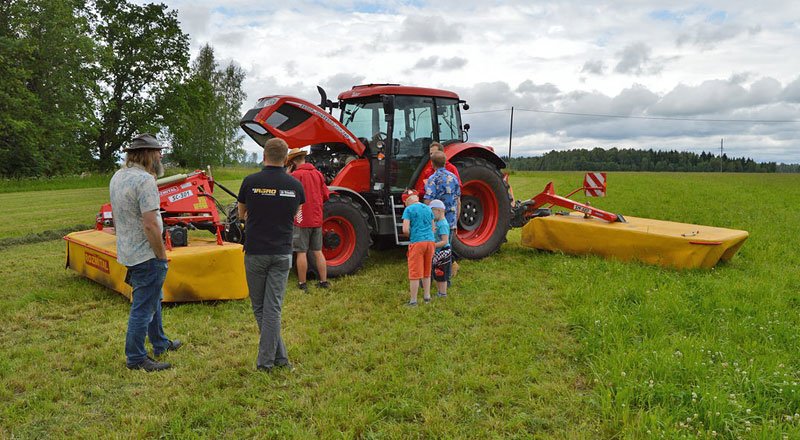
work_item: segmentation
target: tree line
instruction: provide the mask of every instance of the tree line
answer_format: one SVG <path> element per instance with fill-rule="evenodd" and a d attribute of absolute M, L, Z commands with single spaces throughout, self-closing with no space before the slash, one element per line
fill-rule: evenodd
<path fill-rule="evenodd" d="M 242 87 L 245 72 L 233 63 L 219 67 L 212 46 L 205 45 L 190 65 L 189 36 L 181 31 L 176 12 L 161 4 L 136 4 L 123 0 L 0 0 L 0 176 L 9 177 L 65 175 L 90 170 L 108 171 L 117 167 L 122 149 L 135 133 L 151 132 L 168 141 L 172 148 L 169 159 L 179 166 L 227 165 L 247 160 L 238 129 L 240 107 L 245 97 Z"/>
<path fill-rule="evenodd" d="M 750 172 L 767 173 L 800 171 L 799 166 L 795 164 L 777 164 L 773 162 L 760 163 L 748 158 L 732 158 L 725 154 L 721 156 L 703 152 L 699 154 L 693 152 L 625 149 L 610 148 L 610 149 L 596 148 L 592 149 L 576 149 L 560 151 L 553 150 L 538 157 L 512 157 L 508 162 L 511 169 L 518 170 L 545 171 L 665 171 L 688 172 Z"/>

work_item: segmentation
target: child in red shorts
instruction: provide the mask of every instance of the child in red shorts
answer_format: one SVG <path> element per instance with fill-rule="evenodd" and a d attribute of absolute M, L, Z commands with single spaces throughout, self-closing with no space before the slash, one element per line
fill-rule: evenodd
<path fill-rule="evenodd" d="M 420 279 L 422 280 L 425 303 L 430 301 L 431 270 L 435 239 L 433 230 L 434 226 L 434 216 L 430 207 L 420 202 L 417 193 L 413 191 L 403 194 L 403 200 L 406 206 L 402 216 L 403 220 L 402 232 L 408 235 L 410 243 L 408 251 L 408 272 L 410 291 L 410 299 L 407 305 L 416 306 Z"/>

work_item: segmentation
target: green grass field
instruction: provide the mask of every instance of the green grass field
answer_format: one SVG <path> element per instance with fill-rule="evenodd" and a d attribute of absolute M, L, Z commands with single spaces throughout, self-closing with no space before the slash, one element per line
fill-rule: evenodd
<path fill-rule="evenodd" d="M 257 333 L 248 301 L 171 305 L 163 311 L 166 333 L 187 342 L 185 348 L 167 356 L 176 368 L 159 374 L 128 371 L 124 365 L 124 337 L 129 305 L 123 297 L 64 269 L 64 242 L 30 234 L 92 223 L 98 207 L 108 199 L 106 187 L 74 189 L 69 181 L 44 191 L 1 193 L 7 222 L 0 229 L 0 370 L 0 438 L 543 438 L 800 438 L 800 309 L 797 241 L 800 206 L 799 175 L 610 173 L 608 198 L 591 200 L 595 206 L 623 214 L 749 230 L 751 236 L 733 260 L 712 270 L 683 272 L 642 265 L 534 251 L 519 246 L 520 231 L 513 230 L 499 253 L 481 261 L 464 261 L 448 298 L 410 310 L 401 306 L 407 298 L 403 250 L 373 251 L 367 265 L 358 274 L 334 280 L 331 291 L 310 290 L 306 295 L 290 287 L 284 309 L 284 337 L 297 370 L 270 375 L 255 373 Z M 582 173 L 513 173 L 511 180 L 517 198 L 533 196 L 551 179 L 561 195 L 581 183 Z M 217 177 L 234 191 L 245 171 Z"/>

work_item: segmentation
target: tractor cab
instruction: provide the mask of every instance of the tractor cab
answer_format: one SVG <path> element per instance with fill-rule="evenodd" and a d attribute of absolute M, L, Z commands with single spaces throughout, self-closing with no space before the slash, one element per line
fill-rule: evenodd
<path fill-rule="evenodd" d="M 444 145 L 463 141 L 458 97 L 453 94 L 437 90 L 411 90 L 407 87 L 391 86 L 367 86 L 370 93 L 366 96 L 358 85 L 351 90 L 340 95 L 341 121 L 351 132 L 365 143 L 372 166 L 370 187 L 374 190 L 386 189 L 389 194 L 398 194 L 407 188 L 413 188 L 422 169 L 428 160 L 430 144 L 436 140 Z M 410 93 L 415 91 L 421 95 L 398 94 L 397 92 Z"/>

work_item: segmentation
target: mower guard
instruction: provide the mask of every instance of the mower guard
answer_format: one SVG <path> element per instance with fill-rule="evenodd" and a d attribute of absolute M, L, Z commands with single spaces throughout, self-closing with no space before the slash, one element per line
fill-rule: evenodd
<path fill-rule="evenodd" d="M 242 245 L 225 242 L 219 246 L 214 239 L 192 238 L 188 246 L 174 248 L 168 252 L 169 268 L 163 290 L 163 302 L 187 302 L 213 300 L 245 299 L 248 295 L 244 267 Z M 64 237 L 67 243 L 67 266 L 80 274 L 121 294 L 130 300 L 132 287 L 125 283 L 127 269 L 116 261 L 116 238 L 111 227 L 101 231 L 90 230 L 71 233 Z"/>

